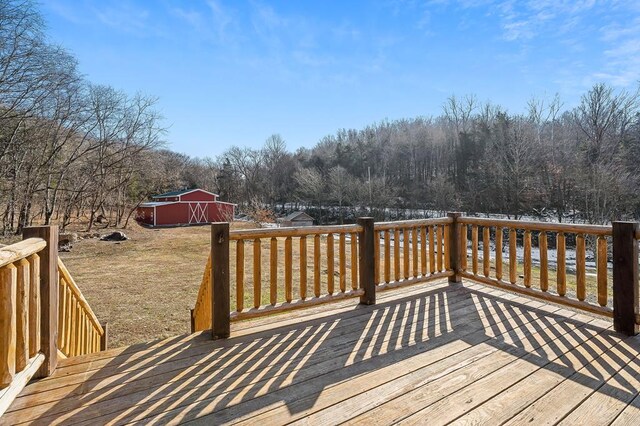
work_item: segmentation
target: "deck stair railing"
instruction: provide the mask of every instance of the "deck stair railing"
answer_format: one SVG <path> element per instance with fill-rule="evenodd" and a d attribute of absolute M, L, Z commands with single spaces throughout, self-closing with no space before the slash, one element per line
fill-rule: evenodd
<path fill-rule="evenodd" d="M 60 357 L 88 354 L 106 348 L 106 327 L 101 326 L 70 274 L 58 256 L 58 226 L 25 227 L 22 241 L 12 245 L 0 247 L 0 417 L 31 379 L 46 377 L 54 372 Z"/>
<path fill-rule="evenodd" d="M 191 312 L 192 331 L 212 329 L 214 338 L 229 337 L 230 322 L 319 304 L 350 297 L 360 297 L 360 303 L 374 304 L 376 292 L 447 277 L 450 283 L 458 283 L 463 278 L 612 318 L 615 330 L 631 335 L 638 333 L 639 315 L 638 243 L 640 239 L 640 228 L 636 222 L 615 222 L 610 226 L 485 219 L 463 216 L 459 213 L 449 213 L 445 218 L 374 223 L 371 218 L 361 218 L 356 225 L 264 229 L 229 231 L 229 223 L 213 223 L 211 251 L 203 277 L 195 307 Z M 284 243 L 284 262 L 279 262 L 280 245 Z M 253 255 L 251 262 L 246 262 L 247 245 Z M 269 270 L 269 281 L 263 280 L 263 269 Z M 338 248 L 337 267 L 335 262 L 336 243 Z M 235 299 L 235 308 L 231 309 L 231 298 Z"/>

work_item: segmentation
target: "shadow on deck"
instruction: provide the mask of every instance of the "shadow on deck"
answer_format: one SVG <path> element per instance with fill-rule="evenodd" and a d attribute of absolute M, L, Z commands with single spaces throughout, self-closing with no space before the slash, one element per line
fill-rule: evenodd
<path fill-rule="evenodd" d="M 636 338 L 626 338 L 611 331 L 609 321 L 471 283 L 451 286 L 442 282 L 381 293 L 377 306 L 354 306 L 352 300 L 316 310 L 236 324 L 228 341 L 211 341 L 207 332 L 65 360 L 53 376 L 28 385 L 0 422 L 5 425 L 21 422 L 91 424 L 142 422 L 176 423 L 196 419 L 206 423 L 245 422 L 285 423 L 299 419 L 313 423 L 361 422 L 365 423 L 422 422 L 428 417 L 431 425 L 456 420 L 533 422 L 566 420 L 610 423 L 616 419 L 638 421 L 640 362 L 637 358 L 640 341 Z"/>

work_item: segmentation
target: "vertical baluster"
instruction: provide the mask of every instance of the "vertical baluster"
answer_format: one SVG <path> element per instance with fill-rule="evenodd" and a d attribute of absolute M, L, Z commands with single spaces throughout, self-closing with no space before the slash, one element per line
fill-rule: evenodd
<path fill-rule="evenodd" d="M 497 225 L 495 232 L 495 262 L 496 278 L 501 281 L 503 277 L 503 254 L 502 250 L 503 242 L 503 231 L 501 227 Z"/>
<path fill-rule="evenodd" d="M 63 277 L 61 275 L 59 279 L 58 292 L 58 304 L 59 302 L 58 311 L 58 347 L 64 354 L 65 343 L 65 321 L 64 314 L 65 316 L 66 294 L 66 283 Z"/>
<path fill-rule="evenodd" d="M 421 260 L 421 275 L 426 277 L 427 273 L 427 260 L 426 239 L 427 241 L 426 234 L 426 229 L 424 226 L 420 228 L 420 248 Z"/>
<path fill-rule="evenodd" d="M 245 267 L 244 256 L 244 240 L 238 240 L 236 246 L 236 311 L 241 312 L 244 308 L 244 271 Z"/>
<path fill-rule="evenodd" d="M 531 286 L 532 261 L 531 252 L 531 231 L 525 229 L 524 236 L 524 283 L 525 287 L 530 288 Z"/>
<path fill-rule="evenodd" d="M 70 308 L 69 335 L 69 344 L 67 348 L 65 355 L 70 356 L 75 356 L 76 338 L 76 317 L 77 311 L 75 295 L 72 295 L 69 302 Z"/>
<path fill-rule="evenodd" d="M 486 225 L 483 229 L 483 273 L 485 277 L 489 277 L 490 273 L 490 227 Z"/>
<path fill-rule="evenodd" d="M 467 237 L 468 228 L 467 224 L 461 224 L 460 235 L 460 242 L 461 264 L 461 269 L 466 272 L 468 267 L 468 251 L 467 247 L 468 235 Z"/>
<path fill-rule="evenodd" d="M 509 264 L 510 280 L 511 284 L 516 284 L 517 280 L 517 256 L 516 252 L 517 246 L 517 236 L 516 229 L 509 229 Z"/>
<path fill-rule="evenodd" d="M 278 249 L 277 238 L 272 237 L 270 241 L 270 304 L 274 306 L 277 302 L 278 274 Z"/>
<path fill-rule="evenodd" d="M 26 367 L 29 357 L 29 300 L 29 294 L 30 280 L 29 273 L 30 266 L 27 259 L 21 259 L 17 264 L 16 308 L 16 372 L 21 371 Z"/>
<path fill-rule="evenodd" d="M 548 261 L 547 236 L 546 232 L 542 231 L 539 234 L 540 265 L 540 289 L 544 292 L 548 292 Z"/>
<path fill-rule="evenodd" d="M 472 271 L 474 275 L 477 275 L 478 271 L 478 225 L 472 225 Z"/>
<path fill-rule="evenodd" d="M 314 237 L 314 294 L 316 298 L 320 297 L 321 281 L 320 283 L 321 254 L 320 235 L 316 234 Z"/>
<path fill-rule="evenodd" d="M 339 282 L 340 292 L 344 293 L 346 290 L 346 237 L 345 233 L 340 233 L 339 236 Z"/>
<path fill-rule="evenodd" d="M 410 275 L 410 229 L 406 227 L 403 231 L 403 260 L 404 280 L 408 279 Z"/>
<path fill-rule="evenodd" d="M 394 275 L 395 281 L 399 281 L 401 277 L 400 264 L 400 231 L 397 227 L 394 231 Z"/>
<path fill-rule="evenodd" d="M 380 231 L 374 231 L 374 281 L 376 284 L 380 283 Z"/>
<path fill-rule="evenodd" d="M 75 307 L 76 311 L 75 332 L 76 340 L 76 344 L 74 350 L 74 357 L 81 354 L 80 350 L 82 341 L 81 330 L 81 321 L 82 317 L 81 312 L 81 307 L 78 301 L 76 299 Z"/>
<path fill-rule="evenodd" d="M 301 236 L 299 244 L 300 250 L 300 299 L 305 300 L 307 296 L 307 240 L 306 236 Z"/>
<path fill-rule="evenodd" d="M 333 234 L 327 234 L 327 273 L 328 275 L 327 280 L 328 294 L 332 295 L 334 292 L 334 238 Z"/>
<path fill-rule="evenodd" d="M 255 238 L 253 242 L 253 288 L 254 308 L 259 308 L 261 304 L 261 286 L 262 282 L 261 273 L 261 242 L 259 238 Z"/>
<path fill-rule="evenodd" d="M 40 350 L 40 316 L 41 309 L 40 294 L 40 257 L 36 254 L 34 254 L 29 257 L 29 276 L 30 280 L 29 287 L 29 327 L 29 354 L 30 358 L 36 355 Z"/>
<path fill-rule="evenodd" d="M 565 237 L 564 233 L 560 232 L 556 236 L 557 246 L 557 292 L 559 296 L 565 296 L 566 292 L 566 258 L 565 241 Z"/>
<path fill-rule="evenodd" d="M 602 306 L 606 306 L 608 302 L 607 287 L 607 242 L 605 236 L 599 236 L 597 239 L 597 279 L 598 299 L 598 303 Z"/>
<path fill-rule="evenodd" d="M 438 272 L 443 271 L 443 261 L 444 257 L 443 242 L 443 225 L 438 225 L 436 230 L 437 252 L 437 268 Z"/>
<path fill-rule="evenodd" d="M 412 250 L 412 255 L 413 277 L 418 277 L 419 273 L 419 260 L 418 249 L 418 232 L 417 228 L 412 228 L 411 240 Z"/>
<path fill-rule="evenodd" d="M 358 275 L 358 233 L 351 233 L 351 281 L 352 289 L 355 290 L 359 287 Z"/>
<path fill-rule="evenodd" d="M 73 297 L 71 289 L 67 285 L 66 290 L 66 301 L 67 299 L 65 310 L 65 340 L 66 344 L 64 353 L 67 354 L 69 353 L 69 349 L 71 346 L 72 324 Z"/>
<path fill-rule="evenodd" d="M 434 226 L 429 226 L 429 255 L 430 273 L 433 274 L 436 272 L 435 249 L 435 233 Z"/>
<path fill-rule="evenodd" d="M 579 301 L 584 301 L 586 297 L 586 280 L 585 259 L 586 255 L 585 244 L 585 236 L 582 234 L 578 234 L 576 240 L 576 295 Z"/>
<path fill-rule="evenodd" d="M 449 247 L 450 241 L 450 226 L 452 225 L 444 225 L 443 228 L 443 232 L 444 234 L 443 239 L 443 243 L 444 269 L 447 270 L 451 269 L 450 266 L 450 260 L 449 256 L 450 246 Z"/>
<path fill-rule="evenodd" d="M 15 309 L 17 282 L 17 269 L 13 264 L 9 264 L 0 268 L 0 389 L 6 387 L 11 383 L 16 372 L 16 314 Z"/>
<path fill-rule="evenodd" d="M 286 302 L 291 303 L 293 296 L 293 290 L 292 286 L 293 282 L 293 276 L 292 253 L 292 239 L 289 235 L 285 240 L 285 298 Z"/>
<path fill-rule="evenodd" d="M 391 253 L 390 234 L 389 230 L 384 230 L 384 242 L 385 246 L 384 253 L 385 257 L 384 268 L 384 281 L 388 284 L 391 280 Z"/>

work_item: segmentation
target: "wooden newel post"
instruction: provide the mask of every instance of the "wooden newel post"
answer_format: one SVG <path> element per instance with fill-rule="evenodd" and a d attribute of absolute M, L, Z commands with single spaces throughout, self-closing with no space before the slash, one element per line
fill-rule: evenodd
<path fill-rule="evenodd" d="M 462 214 L 458 212 L 448 212 L 446 215 L 454 221 L 450 224 L 449 241 L 449 253 L 447 254 L 449 257 L 449 265 L 454 274 L 448 277 L 449 283 L 461 283 L 461 277 L 460 273 L 461 269 L 461 254 L 462 256 L 461 239 L 460 224 L 458 223 L 458 219 Z"/>
<path fill-rule="evenodd" d="M 229 223 L 225 222 L 220 222 L 211 224 L 211 285 L 212 289 L 211 293 L 212 301 L 211 305 L 212 309 L 212 335 L 214 339 L 228 338 L 230 335 L 230 290 L 229 267 Z"/>
<path fill-rule="evenodd" d="M 375 268 L 374 245 L 374 219 L 370 217 L 357 218 L 357 224 L 361 226 L 363 229 L 359 236 L 359 285 L 360 289 L 364 290 L 364 294 L 360 298 L 360 303 L 368 305 L 375 304 L 376 299 L 375 290 Z"/>
<path fill-rule="evenodd" d="M 40 323 L 41 341 L 40 348 L 45 357 L 44 361 L 34 378 L 41 378 L 49 376 L 55 371 L 57 364 L 58 298 L 58 225 L 49 226 L 29 227 L 24 229 L 22 238 L 40 238 L 46 241 L 47 245 L 42 251 L 38 253 L 40 260 L 40 281 L 41 319 Z"/>
<path fill-rule="evenodd" d="M 639 294 L 638 256 L 638 242 L 635 238 L 636 232 L 639 228 L 639 224 L 634 222 L 613 222 L 613 294 L 614 330 L 629 335 L 638 335 L 638 326 L 635 321 L 639 312 L 638 301 Z"/>
<path fill-rule="evenodd" d="M 108 349 L 108 322 L 106 322 L 102 325 L 103 329 L 103 334 L 100 339 L 100 350 L 103 351 Z"/>

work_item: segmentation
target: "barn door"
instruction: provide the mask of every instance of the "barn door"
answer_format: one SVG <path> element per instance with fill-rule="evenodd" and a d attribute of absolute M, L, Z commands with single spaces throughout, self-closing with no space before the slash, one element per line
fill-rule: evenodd
<path fill-rule="evenodd" d="M 189 224 L 196 223 L 207 223 L 207 213 L 208 203 L 189 203 Z"/>

